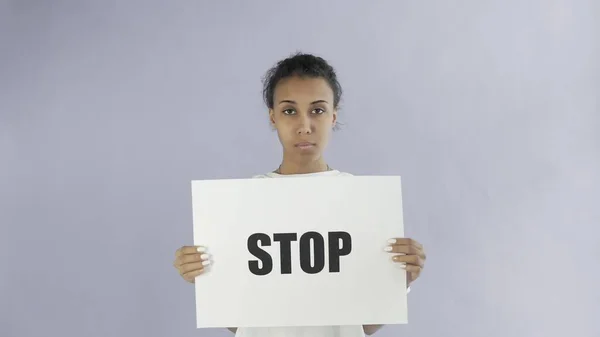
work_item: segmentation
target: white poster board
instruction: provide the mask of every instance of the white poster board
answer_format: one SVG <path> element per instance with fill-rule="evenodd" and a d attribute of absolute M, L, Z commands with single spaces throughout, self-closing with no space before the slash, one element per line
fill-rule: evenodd
<path fill-rule="evenodd" d="M 196 299 L 197 327 L 266 327 L 377 324 L 407 324 L 406 272 L 391 260 L 392 254 L 384 251 L 388 239 L 404 235 L 400 177 L 362 176 L 328 177 L 192 181 L 194 244 L 206 246 L 215 263 L 195 281 Z M 271 256 L 273 269 L 260 268 L 270 265 L 251 261 L 260 261 L 250 250 L 259 252 L 258 247 Z M 300 251 L 312 255 L 301 264 Z M 284 252 L 282 259 L 281 247 L 290 247 L 289 253 Z M 266 241 L 253 240 L 269 238 L 271 245 L 265 246 Z M 280 240 L 293 239 L 297 240 L 281 244 Z"/>

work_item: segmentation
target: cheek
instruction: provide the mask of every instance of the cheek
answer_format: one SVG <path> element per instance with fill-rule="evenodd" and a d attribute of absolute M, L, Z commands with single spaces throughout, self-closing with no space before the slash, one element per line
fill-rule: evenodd
<path fill-rule="evenodd" d="M 326 134 L 330 132 L 333 128 L 335 124 L 334 123 L 334 119 L 331 117 L 327 118 L 325 118 L 321 121 L 320 122 L 318 128 L 319 126 L 319 132 L 322 133 Z"/>
<path fill-rule="evenodd" d="M 277 124 L 276 126 L 276 130 L 280 139 L 282 140 L 286 140 L 290 139 L 294 137 L 294 133 L 292 129 L 287 125 L 283 124 Z"/>

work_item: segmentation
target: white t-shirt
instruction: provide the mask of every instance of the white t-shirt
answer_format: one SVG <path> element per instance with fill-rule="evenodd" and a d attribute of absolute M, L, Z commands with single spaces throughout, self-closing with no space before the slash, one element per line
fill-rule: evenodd
<path fill-rule="evenodd" d="M 362 325 L 351 325 L 349 326 L 322 326 L 300 327 L 275 327 L 253 328 L 238 328 L 235 336 L 238 337 L 365 337 Z M 269 173 L 252 177 L 254 178 L 274 178 L 297 177 L 332 176 L 352 176 L 351 174 L 334 170 L 321 172 L 304 174 L 283 175 L 275 173 Z"/>

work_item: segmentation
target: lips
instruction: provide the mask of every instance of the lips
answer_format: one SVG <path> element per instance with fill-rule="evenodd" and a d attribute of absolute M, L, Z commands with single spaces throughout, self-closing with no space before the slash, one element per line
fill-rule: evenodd
<path fill-rule="evenodd" d="M 302 149 L 310 148 L 315 146 L 316 145 L 315 143 L 307 142 L 299 142 L 301 143 L 296 143 L 295 146 Z"/>

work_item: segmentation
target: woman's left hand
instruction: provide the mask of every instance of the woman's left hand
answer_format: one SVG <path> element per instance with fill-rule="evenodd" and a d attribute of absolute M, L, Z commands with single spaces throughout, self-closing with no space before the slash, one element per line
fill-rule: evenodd
<path fill-rule="evenodd" d="M 396 263 L 401 263 L 406 271 L 407 273 L 407 286 L 408 286 L 419 277 L 425 263 L 426 257 L 423 247 L 419 242 L 409 238 L 393 238 L 388 241 L 388 245 L 384 250 L 395 255 L 393 255 L 392 260 Z"/>

